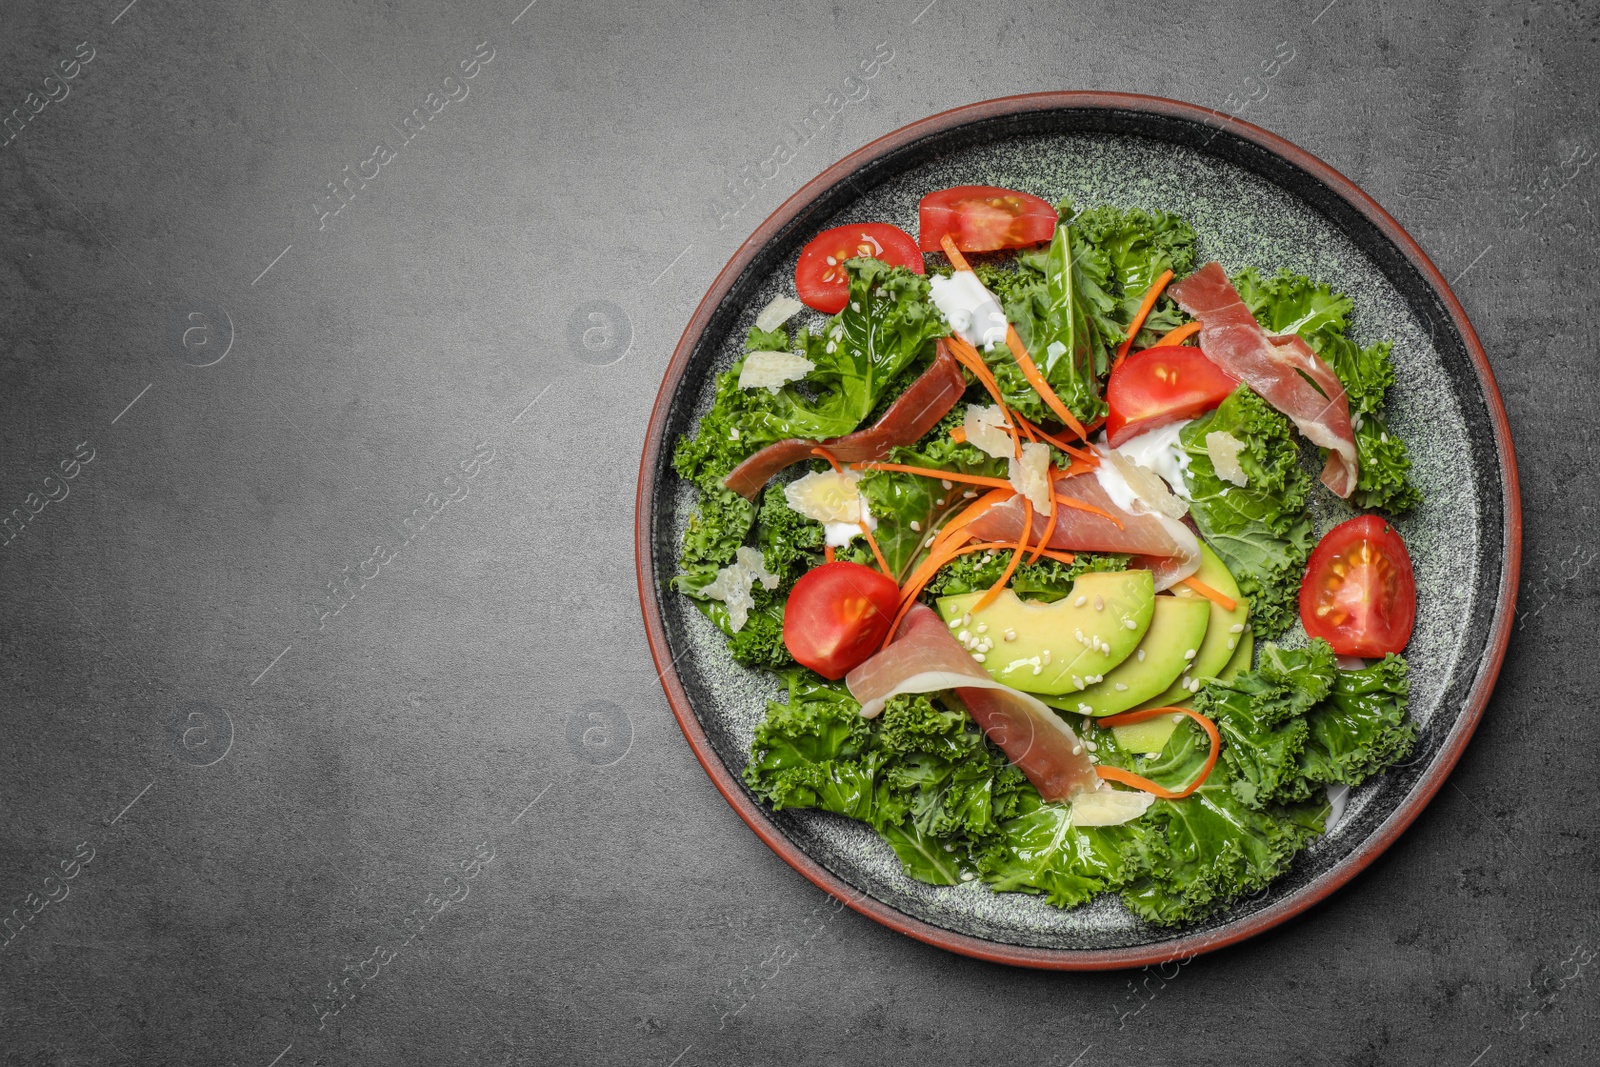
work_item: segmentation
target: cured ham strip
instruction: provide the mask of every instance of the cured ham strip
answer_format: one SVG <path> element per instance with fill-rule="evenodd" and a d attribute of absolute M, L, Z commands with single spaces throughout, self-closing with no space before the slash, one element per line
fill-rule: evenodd
<path fill-rule="evenodd" d="M 916 603 L 898 625 L 894 642 L 846 675 L 846 685 L 861 705 L 863 717 L 877 716 L 890 697 L 905 693 L 925 693 L 953 689 L 980 728 L 1031 781 L 1046 801 L 1058 801 L 1099 788 L 1099 778 L 1082 742 L 1056 712 L 1035 698 L 997 682 L 966 652 L 932 608 Z"/>
<path fill-rule="evenodd" d="M 1058 477 L 1054 483 L 1055 496 L 1091 506 L 1095 511 L 1057 503 L 1054 528 L 1045 543 L 1049 549 L 1132 554 L 1154 573 L 1157 590 L 1168 588 L 1198 570 L 1200 558 L 1198 540 L 1182 523 L 1153 512 L 1137 513 L 1118 505 L 1101 480 L 1117 477 L 1104 463 L 1094 471 Z M 984 541 L 1016 542 L 1024 520 L 1024 509 L 1016 499 L 989 508 L 965 527 L 966 534 Z M 1029 541 L 1043 539 L 1050 517 L 1035 515 Z"/>
<path fill-rule="evenodd" d="M 934 363 L 907 388 L 872 427 L 827 440 L 789 439 L 776 442 L 749 456 L 724 479 L 725 487 L 753 501 L 773 475 L 793 464 L 811 458 L 814 448 L 825 447 L 839 462 L 850 463 L 883 459 L 894 446 L 911 444 L 921 438 L 948 413 L 967 388 L 960 365 L 943 340 L 939 340 Z"/>
<path fill-rule="evenodd" d="M 1297 335 L 1273 336 L 1261 328 L 1218 262 L 1212 261 L 1169 289 L 1169 295 L 1188 313 L 1200 320 L 1199 346 L 1206 356 L 1232 376 L 1244 381 L 1278 411 L 1289 417 L 1307 439 L 1331 452 L 1322 475 L 1322 482 L 1339 497 L 1348 497 L 1357 484 L 1358 458 L 1345 390 L 1331 368 Z"/>

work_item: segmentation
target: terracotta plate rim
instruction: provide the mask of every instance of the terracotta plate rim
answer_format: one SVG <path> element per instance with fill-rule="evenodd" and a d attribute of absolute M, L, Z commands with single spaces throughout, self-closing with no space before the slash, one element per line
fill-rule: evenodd
<path fill-rule="evenodd" d="M 720 272 L 692 316 L 671 358 L 647 428 L 638 486 L 635 532 L 637 577 L 647 639 L 666 697 L 692 750 L 720 793 L 763 842 L 817 887 L 885 926 L 930 945 L 991 962 L 1053 970 L 1101 970 L 1141 967 L 1204 954 L 1258 935 L 1309 909 L 1352 879 L 1391 845 L 1416 818 L 1443 785 L 1479 723 L 1502 664 L 1511 631 L 1521 560 L 1521 504 L 1513 441 L 1503 403 L 1485 351 L 1448 282 L 1417 243 L 1378 203 L 1327 163 L 1273 133 L 1214 110 L 1165 98 L 1126 93 L 1061 91 L 1003 97 L 954 108 L 900 128 L 847 155 L 801 187 L 756 228 Z M 1186 121 L 1232 134 L 1315 178 L 1392 242 L 1438 297 L 1473 365 L 1492 424 L 1503 494 L 1501 583 L 1484 654 L 1464 705 L 1431 766 L 1392 813 L 1348 855 L 1303 888 L 1269 907 L 1213 930 L 1125 948 L 1086 950 L 1044 948 L 1003 943 L 947 930 L 877 901 L 822 866 L 788 839 L 714 752 L 676 672 L 661 613 L 660 595 L 653 580 L 651 528 L 656 486 L 651 473 L 658 467 L 670 404 L 686 372 L 693 351 L 717 308 L 750 262 L 812 201 L 881 157 L 924 138 L 982 120 L 1049 110 L 1132 112 Z"/>

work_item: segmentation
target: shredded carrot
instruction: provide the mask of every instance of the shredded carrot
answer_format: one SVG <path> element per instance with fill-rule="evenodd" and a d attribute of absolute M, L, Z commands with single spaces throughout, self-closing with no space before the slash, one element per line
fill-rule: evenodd
<path fill-rule="evenodd" d="M 1009 485 L 1003 489 L 993 489 L 976 500 L 955 518 L 945 525 L 938 533 L 931 548 L 937 551 L 940 544 L 952 537 L 994 506 L 1010 499 L 1014 495 L 1014 490 Z"/>
<path fill-rule="evenodd" d="M 1017 416 L 1007 407 L 997 381 L 977 349 L 956 334 L 946 339 L 947 346 L 955 357 L 984 387 L 1001 410 L 1014 446 L 1014 453 L 1020 457 L 1021 453 L 1017 429 Z"/>
<path fill-rule="evenodd" d="M 1017 364 L 1032 387 L 1067 428 L 1080 439 L 1087 440 L 1087 431 L 1055 393 L 1036 366 L 1013 326 L 1007 325 L 1007 343 Z"/>
<path fill-rule="evenodd" d="M 1024 429 L 1030 431 L 1041 439 L 1047 442 L 1076 459 L 1080 459 L 1087 463 L 1097 466 L 1099 461 L 1097 454 L 1092 451 L 1067 444 L 1060 439 L 1046 432 L 1038 426 L 1025 419 L 1017 416 Z"/>
<path fill-rule="evenodd" d="M 1184 714 L 1198 722 L 1210 738 L 1210 753 L 1205 764 L 1194 780 L 1181 791 L 1173 791 L 1149 779 L 1124 769 L 1102 765 L 1095 768 L 1097 775 L 1103 779 L 1115 781 L 1152 794 L 1161 799 L 1179 799 L 1189 796 L 1203 785 L 1217 762 L 1221 745 L 1221 739 L 1215 724 L 1208 718 L 1191 709 L 1172 707 L 1165 707 L 1125 713 L 1095 720 L 1098 727 L 1111 727 L 1136 724 L 1166 714 Z"/>
<path fill-rule="evenodd" d="M 1033 517 L 1033 509 L 1030 499 L 1025 495 L 1021 495 L 1024 506 L 1024 520 L 1012 555 L 1002 575 L 983 595 L 973 606 L 972 610 L 981 611 L 996 599 L 1009 582 L 1027 548 L 1028 537 L 1031 532 Z"/>
<path fill-rule="evenodd" d="M 1100 516 L 1112 522 L 1120 529 L 1124 529 L 1125 525 L 1115 516 L 1098 507 L 1076 499 L 1058 494 L 1053 494 L 1055 503 Z"/>
<path fill-rule="evenodd" d="M 972 475 L 948 471 L 936 468 L 929 468 L 875 461 L 868 461 L 860 463 L 852 464 L 850 468 L 858 470 L 876 470 L 906 473 L 953 482 L 1011 489 L 1011 483 L 1006 479 L 995 477 Z"/>
<path fill-rule="evenodd" d="M 917 570 L 902 589 L 900 605 L 884 644 L 889 643 L 903 618 L 931 579 L 949 562 L 960 556 L 982 551 L 993 551 L 1014 549 L 1014 544 L 1007 542 L 977 542 L 953 547 L 949 545 L 935 546 L 934 551 Z M 1069 565 L 1075 562 L 1075 554 L 1054 550 L 1045 550 L 1043 556 Z"/>
<path fill-rule="evenodd" d="M 1162 336 L 1150 347 L 1176 346 L 1199 331 L 1203 325 L 1197 320 L 1175 328 Z"/>
<path fill-rule="evenodd" d="M 1144 322 L 1162 292 L 1173 276 L 1173 272 L 1168 268 L 1157 278 L 1145 295 L 1130 325 L 1126 338 L 1119 346 L 1113 365 L 1113 370 L 1124 360 Z"/>
<path fill-rule="evenodd" d="M 1226 611 L 1234 611 L 1237 607 L 1237 601 L 1191 576 L 1181 580 L 1181 583 L 1222 608 Z"/>
<path fill-rule="evenodd" d="M 824 551 L 825 560 L 827 563 L 831 563 L 835 562 L 835 548 L 830 544 L 825 544 Z"/>
<path fill-rule="evenodd" d="M 957 443 L 966 443 L 968 438 L 964 426 L 954 426 L 950 431 L 950 438 Z"/>
<path fill-rule="evenodd" d="M 963 271 L 971 271 L 970 267 L 962 254 L 948 233 L 941 237 L 940 241 L 941 247 L 954 268 Z"/>
<path fill-rule="evenodd" d="M 1048 520 L 1036 547 L 1028 561 L 1030 564 L 1036 562 L 1044 551 L 1056 527 L 1059 515 L 1059 508 L 1052 506 Z M 1050 483 L 1053 485 L 1056 472 L 1052 468 L 1049 472 Z"/>
<path fill-rule="evenodd" d="M 830 451 L 823 447 L 820 446 L 812 448 L 811 453 L 823 459 L 829 463 L 835 473 L 842 473 L 842 468 L 840 464 Z"/>

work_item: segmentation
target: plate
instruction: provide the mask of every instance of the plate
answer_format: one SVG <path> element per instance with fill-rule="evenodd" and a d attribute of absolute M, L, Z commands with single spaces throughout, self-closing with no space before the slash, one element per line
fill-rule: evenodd
<path fill-rule="evenodd" d="M 1003 963 L 1057 969 L 1136 967 L 1197 955 L 1258 934 L 1305 910 L 1347 882 L 1395 841 L 1439 789 L 1473 733 L 1492 689 L 1508 640 L 1520 564 L 1520 499 L 1510 431 L 1488 360 L 1459 302 L 1427 255 L 1378 204 L 1328 165 L 1271 133 L 1208 109 L 1164 99 L 1120 94 L 1064 92 L 1001 98 L 948 111 L 897 130 L 848 156 L 805 185 L 757 228 L 718 276 L 685 329 L 666 373 L 646 434 L 637 499 L 636 544 L 640 596 L 650 646 L 667 696 L 688 742 L 720 792 L 761 839 L 815 885 L 890 928 L 955 952 Z M 892 850 L 867 825 L 818 811 L 769 811 L 740 782 L 753 730 L 778 688 L 774 680 L 731 663 L 722 636 L 687 599 L 668 590 L 694 494 L 670 469 L 672 445 L 710 405 L 714 376 L 731 366 L 757 311 L 779 292 L 793 293 L 793 267 L 803 243 L 822 229 L 855 221 L 889 221 L 914 234 L 921 195 L 955 184 L 992 184 L 1077 202 L 1178 211 L 1199 235 L 1199 261 L 1311 274 L 1355 299 L 1351 335 L 1361 344 L 1393 338 L 1397 378 L 1385 419 L 1410 445 L 1424 502 L 1397 524 L 1411 549 L 1419 583 L 1419 616 L 1410 647 L 1411 712 L 1421 726 L 1411 759 L 1353 792 L 1344 817 L 1269 888 L 1198 924 L 1172 929 L 1145 924 L 1109 895 L 1076 909 L 1057 909 L 1034 895 L 994 893 L 976 881 L 953 887 L 928 886 L 904 875 Z M 1319 534 L 1350 512 L 1326 498 L 1314 513 Z"/>

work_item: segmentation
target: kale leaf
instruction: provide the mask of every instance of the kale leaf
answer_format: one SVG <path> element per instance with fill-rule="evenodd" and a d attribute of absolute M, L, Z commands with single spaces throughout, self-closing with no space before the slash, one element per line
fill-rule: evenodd
<path fill-rule="evenodd" d="M 1299 587 L 1312 544 L 1312 524 L 1305 504 L 1312 480 L 1299 464 L 1299 446 L 1286 419 L 1246 386 L 1240 386 L 1217 408 L 1183 427 L 1179 439 L 1190 461 L 1184 476 L 1192 500 L 1189 510 L 1206 542 L 1218 553 L 1251 603 L 1251 625 L 1260 636 L 1279 636 L 1295 622 Z M 1248 479 L 1244 487 L 1218 477 L 1205 438 L 1211 432 L 1225 432 L 1246 445 L 1237 458 Z"/>

